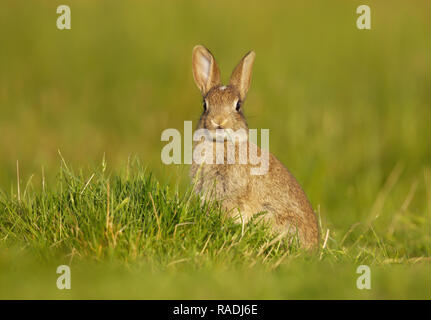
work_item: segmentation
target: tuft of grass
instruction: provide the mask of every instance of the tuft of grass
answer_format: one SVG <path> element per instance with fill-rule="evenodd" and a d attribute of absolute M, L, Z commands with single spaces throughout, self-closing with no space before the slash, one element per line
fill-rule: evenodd
<path fill-rule="evenodd" d="M 19 193 L 8 196 L 2 191 L 0 198 L 0 235 L 4 246 L 16 246 L 27 247 L 34 255 L 45 260 L 60 256 L 67 256 L 71 259 L 83 259 L 101 261 L 115 259 L 128 263 L 140 260 L 160 270 L 185 265 L 194 268 L 217 265 L 254 264 L 258 262 L 269 266 L 273 265 L 287 252 L 295 252 L 298 248 L 277 237 L 271 236 L 267 231 L 267 227 L 255 220 L 245 225 L 235 224 L 220 208 L 218 203 L 203 202 L 194 193 L 192 187 L 181 195 L 178 188 L 172 189 L 167 185 L 161 184 L 137 162 L 127 176 L 105 174 L 105 164 L 86 178 L 82 172 L 76 175 L 63 160 L 56 187 L 35 191 L 30 181 L 21 197 Z"/>

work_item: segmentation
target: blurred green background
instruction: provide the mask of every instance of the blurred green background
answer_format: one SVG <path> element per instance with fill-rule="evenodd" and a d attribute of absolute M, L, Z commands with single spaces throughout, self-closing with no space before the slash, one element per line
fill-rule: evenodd
<path fill-rule="evenodd" d="M 195 44 L 204 44 L 214 53 L 226 82 L 237 61 L 250 49 L 255 49 L 256 57 L 251 88 L 244 109 L 250 128 L 270 128 L 270 149 L 292 172 L 303 186 L 315 209 L 320 212 L 325 228 L 331 229 L 331 237 L 340 239 L 355 223 L 379 217 L 378 231 L 387 232 L 391 227 L 404 236 L 392 239 L 396 248 L 413 256 L 429 255 L 431 240 L 430 224 L 421 222 L 431 220 L 431 125 L 431 1 L 371 1 L 372 30 L 358 30 L 356 9 L 363 1 L 176 1 L 55 1 L 3 0 L 0 5 L 0 187 L 8 192 L 16 189 L 16 161 L 19 161 L 22 189 L 30 178 L 35 186 L 41 185 L 43 171 L 48 185 L 56 178 L 60 164 L 59 149 L 70 166 L 89 171 L 100 163 L 104 155 L 112 172 L 123 170 L 130 157 L 137 156 L 160 181 L 185 187 L 188 182 L 186 166 L 165 166 L 160 159 L 160 152 L 165 143 L 160 141 L 161 132 L 168 127 L 182 130 L 184 120 L 198 121 L 201 110 L 201 97 L 192 79 L 191 50 Z M 72 30 L 58 30 L 56 7 L 65 3 L 71 7 Z"/>

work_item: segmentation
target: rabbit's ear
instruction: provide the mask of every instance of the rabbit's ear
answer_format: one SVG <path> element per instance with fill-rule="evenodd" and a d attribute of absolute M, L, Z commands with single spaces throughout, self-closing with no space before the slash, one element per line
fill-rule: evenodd
<path fill-rule="evenodd" d="M 215 86 L 220 84 L 220 72 L 215 60 L 213 56 L 208 49 L 200 45 L 194 47 L 192 55 L 192 62 L 193 74 L 195 82 L 197 86 L 200 90 L 203 96 L 205 96 L 211 88 Z"/>
<path fill-rule="evenodd" d="M 231 76 L 230 80 L 230 84 L 236 87 L 240 94 L 240 99 L 243 100 L 245 99 L 247 92 L 250 86 L 252 70 L 253 65 L 255 58 L 255 51 L 250 51 L 244 56 L 234 70 Z"/>

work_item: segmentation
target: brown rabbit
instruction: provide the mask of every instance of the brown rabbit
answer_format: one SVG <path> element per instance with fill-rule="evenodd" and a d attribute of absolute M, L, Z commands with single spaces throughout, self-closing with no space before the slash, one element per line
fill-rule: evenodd
<path fill-rule="evenodd" d="M 269 222 L 275 232 L 291 235 L 297 234 L 301 246 L 312 249 L 318 245 L 319 234 L 316 216 L 307 197 L 297 181 L 276 157 L 268 153 L 268 169 L 265 174 L 257 175 L 251 175 L 250 168 L 254 166 L 250 163 L 244 164 L 235 159 L 235 163 L 216 163 L 215 159 L 212 163 L 197 163 L 194 158 L 191 168 L 191 176 L 194 181 L 196 190 L 202 197 L 219 200 L 226 211 L 237 218 L 239 222 L 246 222 L 255 214 L 265 212 L 264 219 Z M 204 47 L 199 45 L 193 48 L 192 61 L 194 79 L 203 96 L 204 110 L 198 125 L 198 129 L 207 129 L 211 134 L 211 139 L 201 140 L 195 143 L 194 148 L 204 143 L 215 150 L 220 143 L 225 144 L 222 148 L 226 151 L 226 141 L 217 139 L 216 130 L 220 129 L 243 130 L 248 133 L 247 123 L 242 112 L 242 106 L 250 85 L 252 68 L 256 54 L 252 50 L 244 56 L 232 73 L 229 85 L 223 86 L 220 81 L 220 71 L 212 54 Z M 248 134 L 246 138 L 235 143 L 235 152 L 239 150 L 240 145 L 245 144 L 247 153 L 253 147 L 257 152 L 257 156 L 262 156 L 266 151 L 251 143 L 247 138 Z M 226 152 L 223 159 L 226 160 Z"/>

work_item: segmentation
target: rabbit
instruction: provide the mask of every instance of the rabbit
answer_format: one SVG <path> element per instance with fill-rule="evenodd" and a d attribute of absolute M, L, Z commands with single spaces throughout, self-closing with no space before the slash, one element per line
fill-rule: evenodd
<path fill-rule="evenodd" d="M 205 199 L 214 199 L 220 202 L 223 208 L 239 222 L 246 223 L 255 215 L 260 213 L 269 224 L 274 232 L 282 237 L 290 235 L 291 239 L 296 235 L 302 248 L 317 248 L 319 241 L 319 233 L 317 219 L 310 203 L 300 185 L 293 176 L 275 156 L 269 153 L 268 170 L 267 174 L 257 175 L 250 174 L 251 163 L 243 164 L 238 162 L 221 164 L 213 163 L 199 163 L 193 159 L 190 170 L 190 175 L 194 184 L 195 191 Z M 253 65 L 255 58 L 255 51 L 250 51 L 242 58 L 231 75 L 229 85 L 221 85 L 220 71 L 214 58 L 210 51 L 203 46 L 198 45 L 193 48 L 192 57 L 192 66 L 194 80 L 203 97 L 203 112 L 198 123 L 197 129 L 206 129 L 213 134 L 218 129 L 244 130 L 248 131 L 247 123 L 243 113 L 243 105 L 250 85 Z M 202 143 L 206 143 L 215 148 L 219 141 L 215 138 L 206 140 L 194 141 L 194 149 Z M 257 153 L 261 155 L 264 151 L 246 139 L 237 143 L 236 147 L 243 142 L 247 145 L 247 152 L 252 147 L 257 148 Z"/>

